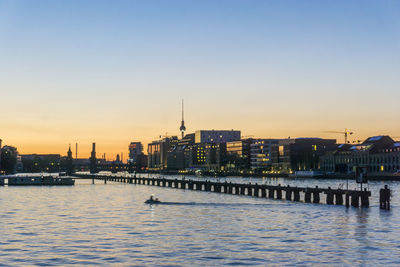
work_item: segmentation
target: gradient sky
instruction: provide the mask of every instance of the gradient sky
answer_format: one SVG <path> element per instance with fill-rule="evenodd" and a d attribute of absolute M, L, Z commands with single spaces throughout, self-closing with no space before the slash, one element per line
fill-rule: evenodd
<path fill-rule="evenodd" d="M 161 135 L 178 135 L 180 123 L 180 100 L 185 99 L 186 126 L 189 132 L 199 129 L 240 129 L 243 135 L 275 138 L 318 136 L 343 140 L 342 135 L 323 133 L 334 130 L 338 131 L 348 128 L 356 133 L 350 140 L 363 139 L 370 135 L 387 134 L 400 137 L 400 1 L 319 1 L 280 1 L 220 0 L 176 1 L 38 1 L 0 0 L 0 136 L 5 144 L 17 146 L 20 153 L 66 153 L 69 144 L 79 143 L 79 157 L 89 157 L 91 142 L 97 142 L 98 154 L 107 153 L 107 158 L 114 158 L 117 153 L 127 154 L 127 147 L 130 141 L 141 141 L 147 143 Z"/>

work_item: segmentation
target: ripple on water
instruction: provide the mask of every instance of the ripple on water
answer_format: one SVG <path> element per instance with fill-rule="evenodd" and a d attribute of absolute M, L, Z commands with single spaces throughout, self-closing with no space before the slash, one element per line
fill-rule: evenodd
<path fill-rule="evenodd" d="M 0 265 L 130 265 L 173 266 L 268 265 L 325 265 L 378 264 L 393 265 L 398 262 L 393 256 L 398 254 L 400 234 L 399 215 L 395 212 L 381 213 L 375 203 L 367 212 L 360 209 L 347 209 L 343 207 L 297 203 L 264 199 L 142 186 L 113 184 L 109 186 L 85 184 L 79 180 L 74 187 L 66 188 L 13 188 L 3 187 L 1 193 L 2 213 L 0 217 Z M 163 199 L 178 203 L 193 203 L 189 205 L 167 205 L 150 207 L 142 203 L 152 193 Z M 397 197 L 393 206 L 400 204 Z"/>

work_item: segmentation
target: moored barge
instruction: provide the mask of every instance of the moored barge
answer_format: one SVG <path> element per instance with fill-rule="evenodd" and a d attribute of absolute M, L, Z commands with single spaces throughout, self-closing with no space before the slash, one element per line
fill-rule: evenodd
<path fill-rule="evenodd" d="M 74 185 L 76 181 L 69 177 L 63 177 L 43 176 L 38 177 L 38 176 L 32 177 L 34 176 L 16 176 L 14 177 L 8 177 L 8 186 L 28 186 L 39 185 L 37 186 L 44 185 L 50 186 L 69 185 Z"/>

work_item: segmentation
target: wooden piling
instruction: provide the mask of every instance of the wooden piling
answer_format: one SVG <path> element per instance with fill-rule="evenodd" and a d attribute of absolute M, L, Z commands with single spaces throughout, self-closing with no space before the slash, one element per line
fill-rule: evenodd
<path fill-rule="evenodd" d="M 292 191 L 289 185 L 287 185 L 287 187 L 285 189 L 285 199 L 291 201 L 292 199 L 291 200 Z"/>
<path fill-rule="evenodd" d="M 318 190 L 314 190 L 313 193 L 313 203 L 318 204 L 320 201 L 320 192 Z"/>
<path fill-rule="evenodd" d="M 336 200 L 335 204 L 338 205 L 343 205 L 343 196 L 344 192 L 341 190 L 337 190 L 335 194 L 335 200 Z"/>
<path fill-rule="evenodd" d="M 241 189 L 241 193 L 242 195 L 246 195 L 246 186 L 245 185 L 241 185 L 240 187 Z"/>
<path fill-rule="evenodd" d="M 267 193 L 266 195 L 266 190 L 265 186 L 261 186 L 261 196 L 262 198 L 266 198 L 266 197 Z"/>
<path fill-rule="evenodd" d="M 228 194 L 232 194 L 233 192 L 233 187 L 231 183 L 229 183 L 228 188 Z"/>
<path fill-rule="evenodd" d="M 380 209 L 389 210 L 390 210 L 390 206 L 391 190 L 387 187 L 389 186 L 385 185 L 384 188 L 380 189 L 380 200 L 379 198 L 380 205 Z"/>
<path fill-rule="evenodd" d="M 294 195 L 293 200 L 297 202 L 301 201 L 300 200 L 300 190 L 296 188 L 295 188 L 293 192 L 294 192 Z"/>
<path fill-rule="evenodd" d="M 311 193 L 312 193 L 310 189 L 308 188 L 306 188 L 304 194 L 304 201 L 307 203 L 311 203 Z"/>
<path fill-rule="evenodd" d="M 351 206 L 355 207 L 359 207 L 359 200 L 360 196 L 358 192 L 352 192 L 351 195 Z"/>
<path fill-rule="evenodd" d="M 325 191 L 325 193 L 327 196 L 326 195 L 326 200 L 327 204 L 332 205 L 334 204 L 334 194 L 330 187 L 327 188 L 329 189 Z"/>
<path fill-rule="evenodd" d="M 268 192 L 268 196 L 270 199 L 274 199 L 275 195 L 274 197 L 275 193 L 275 189 L 273 187 L 269 187 Z"/>
<path fill-rule="evenodd" d="M 276 189 L 276 199 L 282 199 L 282 189 L 280 185 L 280 183 Z"/>
<path fill-rule="evenodd" d="M 369 200 L 370 192 L 367 192 L 367 191 L 365 188 L 364 191 L 361 192 L 361 207 L 366 208 L 370 207 L 369 206 Z"/>

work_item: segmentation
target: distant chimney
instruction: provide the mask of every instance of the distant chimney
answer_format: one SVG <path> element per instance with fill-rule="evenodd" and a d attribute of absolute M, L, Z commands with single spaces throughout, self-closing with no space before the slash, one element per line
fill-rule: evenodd
<path fill-rule="evenodd" d="M 92 147 L 91 158 L 96 159 L 96 143 L 92 143 Z"/>
<path fill-rule="evenodd" d="M 90 172 L 93 173 L 97 173 L 98 171 L 97 167 L 96 152 L 96 143 L 93 143 L 92 146 L 92 150 L 90 160 Z"/>

